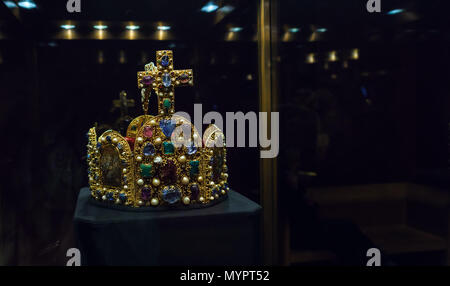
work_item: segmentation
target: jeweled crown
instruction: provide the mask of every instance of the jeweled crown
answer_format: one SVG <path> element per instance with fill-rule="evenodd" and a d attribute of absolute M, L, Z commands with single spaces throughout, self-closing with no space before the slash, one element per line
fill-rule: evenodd
<path fill-rule="evenodd" d="M 92 198 L 107 204 L 134 207 L 195 206 L 207 206 L 226 198 L 228 189 L 227 180 L 226 151 L 223 132 L 216 125 L 209 125 L 202 138 L 195 127 L 185 118 L 175 114 L 174 105 L 174 87 L 193 85 L 193 70 L 174 70 L 172 50 L 156 51 L 156 66 L 152 63 L 145 66 L 145 71 L 138 72 L 138 86 L 141 90 L 143 110 L 144 114 L 132 120 L 127 129 L 125 138 L 118 131 L 109 130 L 97 137 L 96 128 L 91 128 L 88 133 L 88 175 Z M 158 115 L 148 115 L 148 105 L 152 89 L 158 97 Z"/>

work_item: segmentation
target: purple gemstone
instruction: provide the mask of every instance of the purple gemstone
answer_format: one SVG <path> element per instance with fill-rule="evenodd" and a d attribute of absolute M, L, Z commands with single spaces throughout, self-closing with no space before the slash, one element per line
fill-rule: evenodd
<path fill-rule="evenodd" d="M 193 184 L 190 189 L 191 191 L 190 199 L 193 200 L 197 200 L 199 196 L 200 192 L 199 186 L 197 184 Z"/>
<path fill-rule="evenodd" d="M 155 79 L 151 76 L 144 76 L 141 81 L 142 84 L 146 86 L 148 86 L 152 84 L 154 80 Z"/>
<path fill-rule="evenodd" d="M 151 189 L 146 187 L 143 187 L 141 193 L 141 197 L 143 201 L 149 201 L 151 197 Z"/>
<path fill-rule="evenodd" d="M 177 175 L 177 167 L 173 161 L 172 160 L 168 160 L 161 170 L 161 177 L 164 182 L 168 182 L 168 183 L 176 181 Z"/>

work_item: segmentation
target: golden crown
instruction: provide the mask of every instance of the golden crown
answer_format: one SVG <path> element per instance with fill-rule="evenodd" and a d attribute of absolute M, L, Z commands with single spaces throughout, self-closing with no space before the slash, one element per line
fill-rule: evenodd
<path fill-rule="evenodd" d="M 145 66 L 145 71 L 138 72 L 138 86 L 141 90 L 144 114 L 132 120 L 127 129 L 125 138 L 118 132 L 109 129 L 97 138 L 96 127 L 91 128 L 88 133 L 87 158 L 89 183 L 92 197 L 107 204 L 133 207 L 182 206 L 207 206 L 226 198 L 228 189 L 227 180 L 226 151 L 223 132 L 216 125 L 210 125 L 206 130 L 202 139 L 195 126 L 185 118 L 174 113 L 174 87 L 193 85 L 193 70 L 173 70 L 173 54 L 171 50 L 156 51 L 156 66 L 152 63 Z M 153 89 L 158 97 L 158 116 L 147 115 L 150 95 Z"/>

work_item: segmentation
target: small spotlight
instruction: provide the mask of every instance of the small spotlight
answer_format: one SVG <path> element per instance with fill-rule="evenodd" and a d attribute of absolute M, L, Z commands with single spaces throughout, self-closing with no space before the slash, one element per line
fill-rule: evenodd
<path fill-rule="evenodd" d="M 11 8 L 9 9 L 15 8 L 17 7 L 16 3 L 12 1 L 3 1 L 3 2 L 7 8 Z"/>
<path fill-rule="evenodd" d="M 233 27 L 228 30 L 231 32 L 239 32 L 243 30 L 243 28 L 241 27 Z"/>
<path fill-rule="evenodd" d="M 25 9 L 33 9 L 37 8 L 37 6 L 35 2 L 31 0 L 22 0 L 18 2 L 18 6 Z"/>
<path fill-rule="evenodd" d="M 64 25 L 59 26 L 63 29 L 68 30 L 70 30 L 76 28 L 76 27 L 75 25 L 67 24 L 66 24 Z"/>
<path fill-rule="evenodd" d="M 140 29 L 140 26 L 136 25 L 130 25 L 126 26 L 126 29 L 131 30 L 136 30 Z"/>
<path fill-rule="evenodd" d="M 166 31 L 171 29 L 171 26 L 167 26 L 161 25 L 162 26 L 158 26 L 157 29 L 161 31 Z"/>
<path fill-rule="evenodd" d="M 208 3 L 204 5 L 201 9 L 202 12 L 209 13 L 216 11 L 219 7 L 218 5 L 217 5 L 213 2 L 208 2 Z"/>
<path fill-rule="evenodd" d="M 327 31 L 327 29 L 325 28 L 319 28 L 315 30 L 317 31 L 315 32 L 323 33 Z"/>
<path fill-rule="evenodd" d="M 392 9 L 394 10 L 389 10 L 391 11 L 387 12 L 388 15 L 392 15 L 399 14 L 405 11 L 403 10 L 405 9 Z"/>
<path fill-rule="evenodd" d="M 103 30 L 108 28 L 108 26 L 106 25 L 94 25 L 93 28 L 99 30 Z"/>
<path fill-rule="evenodd" d="M 295 33 L 299 32 L 299 28 L 291 28 L 290 27 L 289 32 L 294 33 Z"/>

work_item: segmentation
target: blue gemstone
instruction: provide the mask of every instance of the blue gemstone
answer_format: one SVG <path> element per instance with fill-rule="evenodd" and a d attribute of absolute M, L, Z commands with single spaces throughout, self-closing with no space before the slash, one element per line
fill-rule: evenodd
<path fill-rule="evenodd" d="M 119 200 L 123 203 L 125 203 L 127 200 L 127 195 L 125 193 L 121 193 L 120 195 L 119 193 Z"/>
<path fill-rule="evenodd" d="M 97 197 L 100 198 L 102 197 L 102 194 L 100 190 L 97 190 L 96 193 Z"/>
<path fill-rule="evenodd" d="M 163 55 L 165 56 L 162 56 L 161 60 L 161 64 L 163 67 L 167 67 L 169 64 L 169 57 L 167 55 Z"/>
<path fill-rule="evenodd" d="M 90 159 L 90 154 L 88 154 L 87 157 L 87 159 Z"/>
<path fill-rule="evenodd" d="M 117 146 L 119 150 L 121 150 L 123 146 L 121 143 L 118 143 Z"/>
<path fill-rule="evenodd" d="M 167 187 L 163 189 L 162 196 L 163 200 L 169 204 L 174 204 L 179 201 L 181 197 L 181 193 L 177 188 L 173 187 Z"/>
<path fill-rule="evenodd" d="M 187 147 L 187 153 L 190 155 L 192 155 L 196 153 L 197 152 L 197 148 L 194 143 L 195 142 L 191 142 Z"/>
<path fill-rule="evenodd" d="M 108 201 L 113 201 L 114 199 L 113 194 L 114 193 L 110 192 L 109 193 L 108 192 L 106 196 Z"/>
<path fill-rule="evenodd" d="M 111 137 L 109 136 L 107 136 L 106 139 L 108 142 L 111 142 Z"/>
<path fill-rule="evenodd" d="M 162 77 L 162 81 L 164 86 L 167 87 L 169 87 L 171 84 L 171 79 L 169 74 L 168 73 L 164 73 Z"/>
<path fill-rule="evenodd" d="M 97 144 L 97 148 L 100 149 L 101 147 L 101 143 L 99 141 Z"/>
<path fill-rule="evenodd" d="M 147 143 L 147 144 L 144 148 L 143 152 L 145 156 L 150 156 L 155 154 L 155 150 L 154 146 L 150 143 Z"/>
<path fill-rule="evenodd" d="M 162 131 L 167 138 L 170 138 L 173 132 L 176 127 L 176 123 L 175 120 L 168 120 L 164 119 L 160 121 L 160 127 Z"/>

